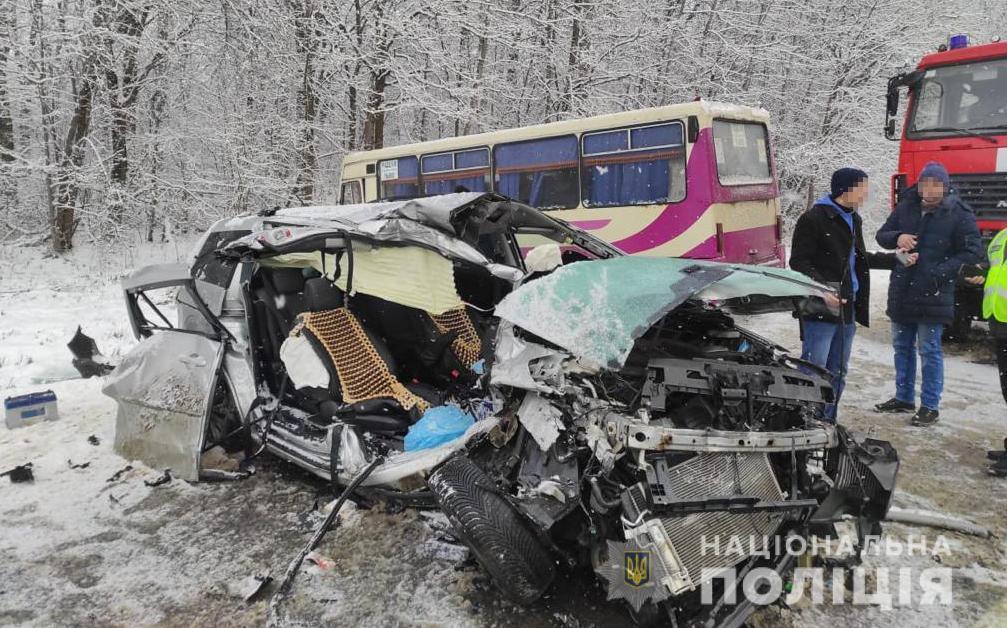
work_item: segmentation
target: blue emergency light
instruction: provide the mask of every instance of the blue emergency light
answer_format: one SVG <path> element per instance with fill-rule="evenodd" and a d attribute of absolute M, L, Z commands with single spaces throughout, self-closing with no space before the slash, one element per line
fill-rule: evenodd
<path fill-rule="evenodd" d="M 948 48 L 951 50 L 959 49 L 968 47 L 969 43 L 969 39 L 967 34 L 958 34 L 950 37 L 949 42 Z"/>

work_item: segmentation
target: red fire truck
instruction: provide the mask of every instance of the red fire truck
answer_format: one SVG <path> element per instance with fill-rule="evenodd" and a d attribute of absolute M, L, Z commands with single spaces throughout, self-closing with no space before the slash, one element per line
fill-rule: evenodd
<path fill-rule="evenodd" d="M 885 133 L 890 140 L 900 139 L 898 171 L 892 176 L 891 198 L 893 207 L 904 191 L 916 184 L 919 173 L 927 162 L 936 161 L 943 163 L 951 174 L 952 188 L 974 209 L 985 243 L 1007 225 L 1007 42 L 970 46 L 967 35 L 955 35 L 935 53 L 924 56 L 915 70 L 891 78 L 888 85 Z M 981 318 L 981 290 L 960 281 L 956 292 L 957 320 L 948 330 L 950 336 L 961 338 L 966 336 L 973 320 Z M 897 132 L 896 119 L 899 109 L 900 89 L 908 87 L 908 102 L 901 135 Z"/>

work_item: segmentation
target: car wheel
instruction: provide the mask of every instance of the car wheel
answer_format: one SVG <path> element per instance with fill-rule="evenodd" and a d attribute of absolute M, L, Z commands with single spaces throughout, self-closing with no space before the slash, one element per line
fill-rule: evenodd
<path fill-rule="evenodd" d="M 427 482 L 440 508 L 448 518 L 456 534 L 473 552 L 480 563 L 506 597 L 519 604 L 527 605 L 541 597 L 555 577 L 555 567 L 548 552 L 524 520 L 504 496 L 500 494 L 486 473 L 468 458 L 454 455 L 431 474 Z"/>

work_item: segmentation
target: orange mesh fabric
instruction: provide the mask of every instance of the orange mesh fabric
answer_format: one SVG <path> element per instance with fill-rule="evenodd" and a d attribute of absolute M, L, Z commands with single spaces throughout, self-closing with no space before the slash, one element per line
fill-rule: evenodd
<path fill-rule="evenodd" d="M 462 307 L 450 309 L 439 315 L 430 315 L 439 331 L 444 334 L 457 331 L 457 337 L 452 341 L 451 348 L 455 355 L 466 367 L 470 367 L 481 358 L 482 348 L 480 339 L 468 314 L 463 305 Z"/>
<path fill-rule="evenodd" d="M 429 408 L 429 404 L 411 392 L 395 378 L 354 315 L 345 308 L 303 313 L 301 319 L 304 328 L 308 329 L 316 337 L 330 357 L 338 375 L 343 401 L 350 404 L 378 398 L 393 398 L 406 411 L 416 407 L 423 413 Z"/>

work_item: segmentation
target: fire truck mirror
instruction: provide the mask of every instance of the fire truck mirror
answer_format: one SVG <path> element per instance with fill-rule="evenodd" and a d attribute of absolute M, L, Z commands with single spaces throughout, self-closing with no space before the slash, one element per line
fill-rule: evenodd
<path fill-rule="evenodd" d="M 896 120 L 892 117 L 888 117 L 885 124 L 885 137 L 890 140 L 896 139 Z"/>

